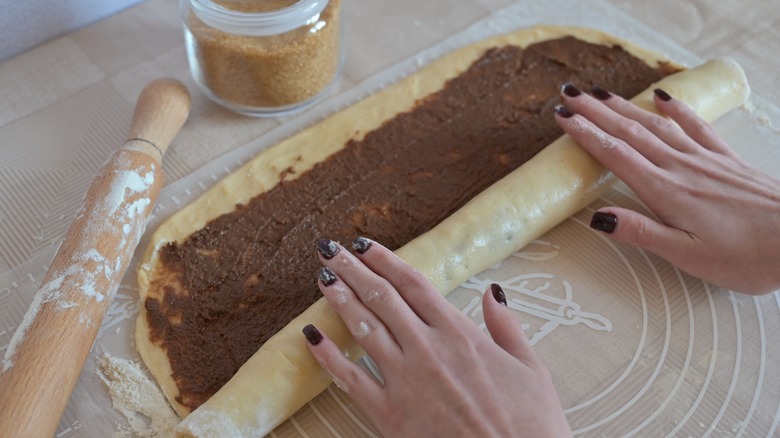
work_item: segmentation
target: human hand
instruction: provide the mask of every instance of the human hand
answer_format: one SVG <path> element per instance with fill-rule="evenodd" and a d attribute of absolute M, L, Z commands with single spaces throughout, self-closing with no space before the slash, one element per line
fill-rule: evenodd
<path fill-rule="evenodd" d="M 561 88 L 564 105 L 556 109 L 556 119 L 561 128 L 632 189 L 657 217 L 658 222 L 631 210 L 617 207 L 602 208 L 594 214 L 591 227 L 607 233 L 613 239 L 633 244 L 659 255 L 686 272 L 717 285 L 749 294 L 768 293 L 780 287 L 780 181 L 758 171 L 739 157 L 712 128 L 685 105 L 662 90 L 655 90 L 655 106 L 676 123 L 638 107 L 618 96 L 596 87 L 587 95 L 569 83 Z"/>
<path fill-rule="evenodd" d="M 377 364 L 384 381 L 381 385 L 342 354 L 337 345 L 311 325 L 304 329 L 310 351 L 339 387 L 360 404 L 383 436 L 501 437 L 524 436 L 542 437 L 571 435 L 548 371 L 535 355 L 525 335 L 506 307 L 506 299 L 498 284 L 483 296 L 484 318 L 492 339 L 440 295 L 425 277 L 377 243 L 359 237 L 353 244 L 356 254 L 351 254 L 336 242 L 322 241 L 318 246 L 323 267 L 319 274 L 319 287 L 329 303 L 341 317 L 357 342 Z"/>

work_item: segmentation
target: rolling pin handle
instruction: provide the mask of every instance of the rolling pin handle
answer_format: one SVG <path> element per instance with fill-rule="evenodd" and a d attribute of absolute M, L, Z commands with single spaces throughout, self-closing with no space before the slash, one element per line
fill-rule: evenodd
<path fill-rule="evenodd" d="M 42 285 L 0 364 L 0 437 L 53 436 L 115 292 L 129 264 L 163 183 L 163 172 L 159 164 L 162 156 L 187 118 L 190 105 L 190 95 L 179 81 L 161 78 L 147 85 L 140 94 L 129 132 L 129 140 L 110 157 L 89 188 L 76 218 L 71 225 L 50 266 Z"/>
<path fill-rule="evenodd" d="M 186 120 L 189 112 L 191 101 L 190 95 L 185 86 L 177 80 L 169 78 L 154 80 L 144 88 L 139 96 L 128 134 L 127 143 L 138 141 L 151 145 L 163 155 Z"/>

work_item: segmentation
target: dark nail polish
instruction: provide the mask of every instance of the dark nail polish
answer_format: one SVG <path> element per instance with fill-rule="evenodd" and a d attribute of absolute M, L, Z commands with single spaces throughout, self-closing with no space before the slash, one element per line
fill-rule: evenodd
<path fill-rule="evenodd" d="M 312 345 L 317 345 L 321 342 L 323 338 L 321 334 L 317 328 L 313 324 L 309 324 L 304 327 L 302 331 L 308 342 Z"/>
<path fill-rule="evenodd" d="M 336 282 L 337 278 L 332 270 L 326 267 L 322 267 L 318 273 L 318 278 L 325 286 L 329 286 Z"/>
<path fill-rule="evenodd" d="M 340 250 L 336 243 L 331 240 L 323 239 L 318 242 L 317 248 L 320 253 L 326 259 L 330 259 L 339 253 Z"/>
<path fill-rule="evenodd" d="M 665 102 L 669 102 L 672 98 L 668 93 L 661 89 L 657 88 L 653 90 L 654 94 L 661 100 Z"/>
<path fill-rule="evenodd" d="M 500 285 L 499 285 L 495 283 L 491 284 L 491 291 L 493 296 L 496 301 L 505 306 L 508 306 L 507 300 L 504 292 Z"/>
<path fill-rule="evenodd" d="M 581 90 L 571 83 L 566 83 L 562 85 L 562 90 L 564 94 L 570 97 L 577 97 L 581 95 Z"/>
<path fill-rule="evenodd" d="M 618 221 L 617 216 L 611 213 L 597 211 L 592 217 L 590 224 L 590 227 L 596 230 L 601 231 L 607 233 L 612 233 L 616 229 Z"/>
<path fill-rule="evenodd" d="M 554 110 L 560 117 L 565 118 L 569 118 L 571 117 L 575 114 L 568 109 L 568 108 L 563 105 L 557 105 L 554 109 Z"/>
<path fill-rule="evenodd" d="M 611 93 L 604 89 L 598 86 L 593 86 L 590 91 L 592 96 L 599 100 L 604 101 L 608 100 L 612 95 Z"/>
<path fill-rule="evenodd" d="M 370 248 L 372 241 L 364 237 L 358 237 L 353 240 L 352 245 L 353 250 L 360 254 L 363 254 Z"/>

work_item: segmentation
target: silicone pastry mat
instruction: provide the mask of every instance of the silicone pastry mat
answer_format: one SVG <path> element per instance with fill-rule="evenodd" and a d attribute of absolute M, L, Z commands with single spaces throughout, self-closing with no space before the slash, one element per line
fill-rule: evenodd
<path fill-rule="evenodd" d="M 652 254 L 607 240 L 587 227 L 591 213 L 601 205 L 617 205 L 647 211 L 626 186 L 619 184 L 601 198 L 513 256 L 473 278 L 449 295 L 449 300 L 478 324 L 482 324 L 480 297 L 489 282 L 502 284 L 512 309 L 551 372 L 573 431 L 580 436 L 775 436 L 780 416 L 780 347 L 770 334 L 780 330 L 780 297 L 776 294 L 754 298 L 715 288 L 681 272 Z M 570 2 L 560 0 L 545 2 L 522 1 L 496 13 L 368 79 L 335 94 L 312 109 L 165 187 L 140 249 L 147 244 L 149 235 L 160 223 L 264 148 L 410 73 L 441 54 L 484 37 L 540 23 L 578 25 L 598 28 L 669 56 L 682 64 L 695 65 L 700 59 L 602 1 Z M 134 263 L 120 287 L 60 425 L 57 436 L 165 436 L 162 428 L 149 428 L 149 418 L 111 398 L 95 367 L 104 356 L 135 362 L 138 371 L 145 372 L 134 349 L 132 335 L 138 308 Z M 766 172 L 780 173 L 780 135 L 770 122 L 780 120 L 780 110 L 754 94 L 748 107 L 732 112 L 714 126 L 748 160 Z M 277 437 L 333 436 L 377 436 L 358 407 L 333 385 L 271 434 Z M 0 276 L 0 345 L 5 348 L 34 295 L 55 247 L 43 251 Z M 369 360 L 361 362 L 368 371 L 376 372 Z M 99 138 L 101 126 L 90 126 Z M 71 194 L 77 203 L 82 193 Z"/>

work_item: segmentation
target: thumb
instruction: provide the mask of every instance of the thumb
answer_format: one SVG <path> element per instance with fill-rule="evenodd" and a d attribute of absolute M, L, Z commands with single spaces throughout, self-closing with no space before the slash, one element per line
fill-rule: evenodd
<path fill-rule="evenodd" d="M 483 295 L 483 315 L 488 330 L 495 343 L 510 354 L 523 362 L 527 362 L 531 360 L 535 360 L 535 355 L 531 346 L 521 326 L 507 307 L 505 294 L 500 286 L 494 283 Z"/>
<path fill-rule="evenodd" d="M 592 229 L 605 233 L 611 239 L 634 245 L 651 252 L 677 265 L 687 252 L 687 247 L 692 241 L 692 236 L 684 231 L 664 225 L 637 212 L 627 209 L 616 207 L 601 208 L 593 214 L 590 225 Z"/>

